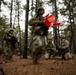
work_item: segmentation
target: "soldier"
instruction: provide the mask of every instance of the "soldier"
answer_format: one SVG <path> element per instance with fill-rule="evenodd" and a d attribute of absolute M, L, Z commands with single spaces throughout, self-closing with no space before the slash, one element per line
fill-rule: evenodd
<path fill-rule="evenodd" d="M 65 35 L 62 34 L 60 37 L 60 46 L 59 47 L 62 58 L 63 59 L 65 59 L 65 55 L 68 51 L 69 53 L 69 44 L 68 40 L 65 39 Z"/>
<path fill-rule="evenodd" d="M 17 41 L 16 37 L 14 35 L 14 29 L 10 28 L 9 27 L 8 31 L 7 31 L 5 36 L 4 37 L 4 55 L 7 57 L 5 58 L 9 60 L 13 58 L 12 57 L 14 53 L 15 49 L 15 45 Z"/>
<path fill-rule="evenodd" d="M 46 59 L 50 59 L 51 56 L 53 56 L 53 59 L 55 57 L 57 52 L 58 52 L 56 49 L 56 47 L 54 43 L 52 38 L 50 39 L 48 39 L 48 43 L 46 47 L 47 50 L 45 56 Z"/>
<path fill-rule="evenodd" d="M 38 63 L 38 60 L 41 56 L 43 48 L 46 46 L 47 42 L 46 41 L 46 37 L 48 33 L 48 27 L 42 22 L 44 18 L 43 17 L 42 15 L 44 14 L 44 9 L 41 7 L 39 7 L 37 11 L 37 13 L 34 17 L 29 20 L 29 24 L 32 28 L 31 35 L 32 33 L 32 39 L 30 49 L 32 49 L 32 53 L 33 63 L 36 64 Z"/>

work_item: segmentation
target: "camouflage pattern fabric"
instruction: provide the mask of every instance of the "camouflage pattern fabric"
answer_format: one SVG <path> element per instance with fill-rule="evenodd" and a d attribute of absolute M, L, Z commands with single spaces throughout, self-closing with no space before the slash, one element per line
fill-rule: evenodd
<path fill-rule="evenodd" d="M 53 42 L 49 42 L 47 46 L 46 47 L 47 50 L 45 54 L 49 53 L 49 57 L 48 57 L 49 59 L 51 55 L 53 55 L 53 59 L 58 51 L 57 52 L 56 47 L 54 43 Z"/>
<path fill-rule="evenodd" d="M 15 51 L 15 49 L 12 44 L 12 43 L 7 44 L 5 41 L 4 52 L 4 54 L 6 58 L 6 59 L 11 60 L 13 55 Z"/>
<path fill-rule="evenodd" d="M 31 55 L 33 59 L 33 63 L 37 63 L 38 59 L 42 56 L 42 52 L 45 48 L 46 44 L 46 35 L 43 35 L 44 33 L 43 29 L 45 29 L 41 26 L 45 25 L 42 23 L 42 21 L 44 18 L 42 16 L 38 17 L 40 16 L 35 16 L 29 20 L 29 25 L 30 25 L 32 29 L 31 28 L 32 38 L 31 37 L 32 41 L 30 48 L 31 50 Z M 46 29 L 46 27 L 44 28 Z"/>
<path fill-rule="evenodd" d="M 15 49 L 15 45 L 17 41 L 16 37 L 14 36 L 15 35 L 10 33 L 8 31 L 4 37 L 4 54 L 7 60 L 8 58 L 9 60 L 12 59 L 13 54 L 14 54 Z"/>
<path fill-rule="evenodd" d="M 62 59 L 65 59 L 65 56 L 64 58 L 65 53 L 69 52 L 69 42 L 68 41 L 64 39 L 64 40 L 61 41 L 61 45 L 60 46 Z"/>
<path fill-rule="evenodd" d="M 31 46 L 30 49 L 32 50 L 31 55 L 33 59 L 33 63 L 36 63 L 38 60 L 38 58 L 39 60 L 42 55 L 44 51 L 47 44 L 46 40 L 46 36 L 37 36 L 39 35 L 33 37 L 33 41 Z"/>

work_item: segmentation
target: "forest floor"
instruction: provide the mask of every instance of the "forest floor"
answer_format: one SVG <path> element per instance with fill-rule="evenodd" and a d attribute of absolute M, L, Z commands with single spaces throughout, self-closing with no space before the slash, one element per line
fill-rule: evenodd
<path fill-rule="evenodd" d="M 21 56 L 16 56 L 14 55 L 12 60 L 10 61 L 8 61 L 2 58 L 2 56 L 0 56 L 0 75 L 76 75 L 76 55 L 73 56 L 75 57 L 71 60 L 61 60 L 61 58 L 57 56 L 55 59 L 52 59 L 46 60 L 42 57 L 39 61 L 39 64 L 35 65 L 32 64 L 32 60 L 28 55 L 28 59 L 24 59 L 19 57 Z M 1 73 L 2 70 L 4 74 Z"/>

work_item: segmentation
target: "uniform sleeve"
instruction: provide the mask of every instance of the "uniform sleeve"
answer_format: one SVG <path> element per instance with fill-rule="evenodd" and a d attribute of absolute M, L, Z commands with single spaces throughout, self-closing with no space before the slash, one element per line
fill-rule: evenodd
<path fill-rule="evenodd" d="M 64 49 L 69 47 L 69 43 L 66 39 L 65 42 L 65 46 L 61 47 Z"/>
<path fill-rule="evenodd" d="M 38 20 L 38 19 L 34 17 L 30 19 L 28 23 L 29 23 L 30 26 L 32 26 L 36 24 L 40 23 L 42 22 Z"/>

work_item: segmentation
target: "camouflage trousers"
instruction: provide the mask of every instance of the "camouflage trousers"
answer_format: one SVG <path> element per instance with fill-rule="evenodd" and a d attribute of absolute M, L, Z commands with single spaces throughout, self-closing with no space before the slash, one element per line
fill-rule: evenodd
<path fill-rule="evenodd" d="M 63 60 L 64 58 L 65 60 L 65 54 L 70 51 L 69 50 L 68 48 L 62 49 L 63 48 L 58 48 L 59 54 Z"/>
<path fill-rule="evenodd" d="M 37 62 L 40 58 L 42 55 L 43 51 L 44 51 L 47 44 L 47 41 L 46 36 L 41 36 L 37 35 L 33 37 L 33 41 L 32 44 L 30 48 L 32 51 L 31 50 L 31 55 L 33 59 L 33 63 L 37 63 Z"/>
<path fill-rule="evenodd" d="M 6 59 L 11 60 L 14 53 L 15 48 L 10 44 L 5 44 L 4 49 L 4 55 Z"/>
<path fill-rule="evenodd" d="M 47 51 L 46 49 L 45 55 L 44 55 L 46 59 L 55 58 L 56 55 L 58 51 L 55 49 L 48 49 Z M 48 55 L 47 56 L 47 54 L 48 54 Z"/>

